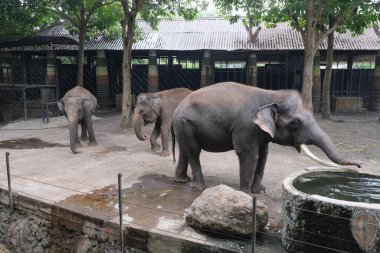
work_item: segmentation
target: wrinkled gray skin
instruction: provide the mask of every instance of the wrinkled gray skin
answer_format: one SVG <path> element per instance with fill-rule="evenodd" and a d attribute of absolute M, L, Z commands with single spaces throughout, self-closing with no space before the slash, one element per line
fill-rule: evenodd
<path fill-rule="evenodd" d="M 161 147 L 156 141 L 161 133 L 161 138 L 162 150 L 158 155 L 165 156 L 170 156 L 168 140 L 170 133 L 173 114 L 176 107 L 184 98 L 192 92 L 192 91 L 186 88 L 175 88 L 173 89 L 152 93 L 142 93 L 138 95 L 133 117 L 133 124 L 136 135 L 139 140 L 144 141 L 148 139 L 148 136 L 142 132 L 142 122 L 145 125 L 151 123 L 155 123 L 154 129 L 150 137 L 151 149 L 154 153 L 160 151 Z"/>
<path fill-rule="evenodd" d="M 81 145 L 78 135 L 78 124 L 81 123 L 81 140 L 85 141 L 89 139 L 88 146 L 96 146 L 97 142 L 94 135 L 93 124 L 91 116 L 94 112 L 97 105 L 97 99 L 87 90 L 79 86 L 77 86 L 70 90 L 69 90 L 61 100 L 57 102 L 59 109 L 64 113 L 68 120 L 69 131 L 70 135 L 70 148 L 73 153 L 78 153 L 78 149 Z M 89 138 L 86 136 L 88 131 Z"/>
<path fill-rule="evenodd" d="M 268 143 L 272 142 L 283 145 L 295 147 L 298 151 L 301 144 L 312 144 L 318 146 L 333 162 L 343 165 L 355 165 L 359 167 L 363 163 L 348 159 L 339 154 L 333 142 L 318 125 L 310 112 L 305 109 L 298 91 L 284 90 L 274 91 L 261 89 L 230 82 L 212 85 L 195 91 L 183 100 L 178 106 L 173 117 L 173 123 L 174 133 L 179 145 L 179 158 L 175 173 L 175 182 L 186 182 L 190 180 L 187 171 L 188 163 L 191 167 L 193 178 L 192 186 L 202 190 L 206 188 L 201 168 L 199 157 L 202 149 L 211 152 L 222 152 L 234 149 L 239 158 L 240 170 L 240 189 L 245 192 L 261 193 L 265 191 L 265 187 L 261 184 L 268 152 Z M 173 152 L 175 144 L 173 140 Z"/>

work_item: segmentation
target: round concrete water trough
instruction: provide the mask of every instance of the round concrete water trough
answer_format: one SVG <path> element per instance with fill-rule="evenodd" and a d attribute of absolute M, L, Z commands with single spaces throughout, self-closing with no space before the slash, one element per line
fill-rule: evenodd
<path fill-rule="evenodd" d="M 380 213 L 380 176 L 347 169 L 332 169 L 316 168 L 311 170 L 305 170 L 293 173 L 283 181 L 283 219 L 282 242 L 284 247 L 288 250 L 294 250 L 300 252 L 365 252 L 370 253 L 380 252 L 380 231 L 379 227 Z M 324 191 L 330 186 L 324 186 L 324 182 L 331 185 L 332 191 Z M 354 197 L 356 191 L 360 192 L 358 199 Z M 350 181 L 364 182 L 358 185 Z M 350 193 L 351 189 L 355 193 Z M 314 193 L 313 186 L 316 188 Z"/>

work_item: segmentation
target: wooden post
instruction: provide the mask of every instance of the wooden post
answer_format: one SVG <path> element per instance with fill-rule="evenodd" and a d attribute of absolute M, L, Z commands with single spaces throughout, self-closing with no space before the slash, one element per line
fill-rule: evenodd
<path fill-rule="evenodd" d="M 246 80 L 246 84 L 250 86 L 257 87 L 257 58 L 256 54 L 250 54 L 247 60 L 247 65 Z"/>
<path fill-rule="evenodd" d="M 96 96 L 98 101 L 100 105 L 109 105 L 110 103 L 110 89 L 108 72 L 107 61 L 106 55 L 104 50 L 98 50 L 97 52 L 96 65 L 96 92 L 97 92 Z"/>
<path fill-rule="evenodd" d="M 157 63 L 157 55 L 155 50 L 150 50 L 149 53 L 149 58 L 148 77 L 148 92 L 155 92 L 159 91 L 159 79 Z"/>
<path fill-rule="evenodd" d="M 370 110 L 373 111 L 380 111 L 380 49 L 377 53 L 375 66 L 373 78 L 372 83 L 372 89 L 370 101 Z"/>
<path fill-rule="evenodd" d="M 200 87 L 204 87 L 210 85 L 211 83 L 212 73 L 211 58 L 211 54 L 210 50 L 206 50 L 203 57 L 202 64 L 201 74 Z"/>

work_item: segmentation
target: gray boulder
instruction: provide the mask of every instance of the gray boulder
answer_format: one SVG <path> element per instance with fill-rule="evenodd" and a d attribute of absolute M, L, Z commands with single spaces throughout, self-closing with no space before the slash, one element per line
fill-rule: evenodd
<path fill-rule="evenodd" d="M 251 235 L 252 231 L 252 196 L 240 191 L 235 190 L 225 185 L 219 185 L 205 190 L 192 204 L 186 211 L 186 216 L 185 218 L 187 225 L 192 227 L 224 234 L 242 236 L 246 237 Z M 263 230 L 268 221 L 268 214 L 267 207 L 261 202 L 257 201 L 256 215 L 257 223 L 256 229 Z"/>

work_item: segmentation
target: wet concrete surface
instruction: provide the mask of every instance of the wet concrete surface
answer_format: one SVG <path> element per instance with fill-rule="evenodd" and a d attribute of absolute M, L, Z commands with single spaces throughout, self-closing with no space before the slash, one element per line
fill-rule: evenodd
<path fill-rule="evenodd" d="M 173 219 L 183 220 L 185 209 L 190 206 L 194 199 L 199 196 L 201 192 L 188 186 L 176 183 L 165 175 L 151 174 L 138 177 L 138 181 L 128 188 L 121 189 L 123 214 L 128 216 L 127 221 L 135 221 L 144 222 L 146 226 L 156 227 L 159 222 L 159 218 L 167 216 Z M 119 214 L 118 189 L 117 185 L 113 184 L 96 190 L 92 193 L 81 195 L 73 195 L 57 203 L 58 206 L 66 207 L 70 205 L 71 209 L 90 216 L 97 217 L 107 220 L 111 220 L 117 218 Z M 159 216 L 156 215 L 150 216 L 140 210 L 145 208 L 162 214 Z"/>
<path fill-rule="evenodd" d="M 53 147 L 65 147 L 65 145 L 63 145 L 56 143 L 46 142 L 38 138 L 29 138 L 23 139 L 19 138 L 21 139 L 12 139 L 0 141 L 0 148 L 13 149 L 39 149 Z"/>
<path fill-rule="evenodd" d="M 86 142 L 82 141 L 82 146 L 78 155 L 73 154 L 69 147 L 69 135 L 67 126 L 28 130 L 28 120 L 22 124 L 24 129 L 12 129 L 0 128 L 0 188 L 7 189 L 5 161 L 5 152 L 10 152 L 13 190 L 19 194 L 44 202 L 91 216 L 97 216 L 117 223 L 118 214 L 116 185 L 118 173 L 122 173 L 123 197 L 123 219 L 126 224 L 138 224 L 149 230 L 153 228 L 206 241 L 209 235 L 186 227 L 184 222 L 183 211 L 199 193 L 190 188 L 188 184 L 175 184 L 171 179 L 174 175 L 175 166 L 171 157 L 162 157 L 151 152 L 149 142 L 138 141 L 132 129 L 124 130 L 119 127 L 120 116 L 117 114 L 103 115 L 94 122 L 94 130 L 98 143 L 97 147 L 88 147 Z M 380 163 L 380 145 L 376 133 L 380 133 L 380 124 L 376 113 L 364 113 L 356 115 L 333 116 L 333 121 L 325 121 L 317 117 L 317 121 L 333 140 L 344 155 L 358 158 L 365 163 L 362 170 L 372 173 L 379 173 Z M 282 180 L 295 171 L 316 165 L 293 148 L 270 144 L 267 164 L 263 180 L 266 192 L 256 196 L 268 206 L 269 216 L 268 232 L 275 232 L 274 236 L 259 235 L 263 247 L 269 245 L 272 250 L 260 252 L 281 252 L 278 236 L 281 228 L 282 188 Z M 206 183 L 209 187 L 222 184 L 238 189 L 239 185 L 238 159 L 234 151 L 222 153 L 201 152 L 202 169 Z M 311 147 L 312 151 L 324 158 L 326 157 L 317 148 Z M 145 129 L 145 133 L 151 133 L 153 127 L 149 126 Z M 273 250 L 275 244 L 279 251 Z M 178 156 L 178 144 L 176 153 Z"/>

